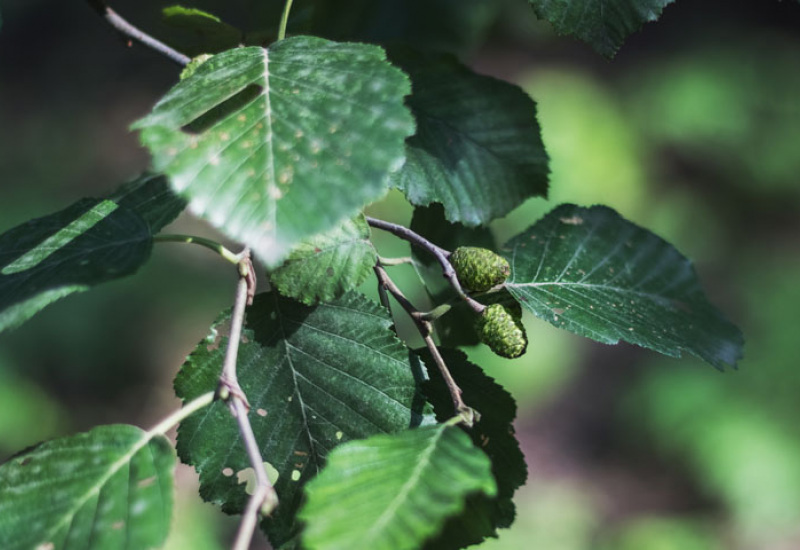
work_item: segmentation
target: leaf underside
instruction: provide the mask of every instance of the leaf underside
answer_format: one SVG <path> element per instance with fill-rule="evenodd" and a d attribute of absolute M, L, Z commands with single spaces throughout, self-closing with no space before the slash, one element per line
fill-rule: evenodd
<path fill-rule="evenodd" d="M 0 235 L 0 331 L 17 327 L 52 302 L 70 294 L 87 290 L 94 285 L 130 275 L 148 260 L 152 246 L 152 235 L 176 217 L 185 205 L 169 190 L 163 177 L 145 175 L 121 188 L 111 199 L 84 199 L 59 212 L 27 222 Z"/>
<path fill-rule="evenodd" d="M 611 209 L 601 206 L 586 208 L 570 205 L 561 205 L 527 230 L 507 243 L 503 249 L 512 271 L 505 288 L 527 309 L 553 325 L 607 344 L 614 344 L 622 340 L 677 358 L 687 351 L 720 369 L 727 365 L 734 366 L 742 356 L 743 339 L 740 331 L 707 301 L 691 262 L 664 240 L 624 219 Z"/>
<path fill-rule="evenodd" d="M 329 230 L 387 192 L 389 176 L 404 163 L 404 139 L 414 131 L 414 121 L 402 102 L 410 87 L 406 76 L 386 61 L 384 52 L 378 46 L 332 42 L 318 38 L 298 36 L 282 40 L 265 49 L 258 47 L 237 48 L 216 55 L 201 65 L 193 75 L 180 82 L 156 105 L 151 114 L 133 126 L 141 131 L 141 141 L 150 149 L 156 169 L 167 174 L 174 189 L 189 200 L 189 209 L 234 239 L 250 247 L 269 268 L 277 267 L 301 239 Z"/>
<path fill-rule="evenodd" d="M 308 499 L 299 516 L 306 525 L 302 538 L 304 547 L 310 550 L 329 550 L 347 548 L 368 548 L 372 550 L 413 550 L 437 531 L 445 519 L 463 509 L 467 495 L 478 492 L 492 496 L 497 491 L 486 455 L 476 448 L 464 432 L 453 426 L 439 425 L 405 431 L 399 434 L 374 436 L 365 440 L 351 442 L 336 449 L 330 454 L 328 466 L 307 487 Z"/>
<path fill-rule="evenodd" d="M 99 427 L 82 434 L 49 441 L 15 457 L 0 467 L 0 546 L 5 550 L 21 550 L 42 549 L 120 550 L 161 547 L 167 536 L 171 520 L 173 501 L 174 450 L 167 439 L 159 435 L 153 436 L 133 426 L 112 425 Z"/>
<path fill-rule="evenodd" d="M 277 548 L 297 534 L 295 515 L 301 501 L 303 485 L 320 471 L 330 450 L 341 443 L 379 433 L 391 433 L 434 421 L 431 413 L 426 412 L 424 399 L 419 390 L 423 367 L 391 330 L 392 321 L 385 310 L 361 295 L 351 292 L 331 303 L 308 307 L 274 293 L 260 294 L 248 310 L 247 323 L 238 363 L 239 379 L 251 405 L 250 420 L 264 459 L 279 473 L 275 487 L 281 502 L 275 514 L 262 525 Z M 239 479 L 250 467 L 235 423 L 224 404 L 217 403 L 181 423 L 177 446 L 180 458 L 199 470 L 202 498 L 220 504 L 227 513 L 240 513 L 248 497 Z M 211 341 L 201 343 L 191 355 L 175 380 L 176 394 L 187 401 L 217 387 L 226 340 L 218 335 L 229 318 L 229 312 L 215 325 Z"/>
<path fill-rule="evenodd" d="M 371 272 L 377 260 L 377 253 L 369 239 L 370 231 L 364 216 L 360 215 L 356 218 L 347 221 L 333 230 L 313 237 L 304 241 L 293 249 L 284 264 L 270 274 L 270 280 L 282 295 L 294 298 L 308 305 L 324 301 L 329 301 L 359 286 Z"/>
<path fill-rule="evenodd" d="M 641 28 L 644 23 L 655 21 L 659 18 L 664 8 L 675 0 L 529 0 L 537 17 L 548 20 L 559 34 L 573 35 L 592 46 L 597 52 L 609 58 L 614 56 L 628 36 Z"/>
<path fill-rule="evenodd" d="M 482 225 L 507 214 L 530 196 L 546 196 L 548 185 L 548 157 L 541 138 L 541 133 L 536 117 L 536 104 L 518 86 L 474 73 L 450 56 L 415 53 L 409 50 L 390 50 L 390 59 L 409 74 L 413 83 L 413 92 L 407 101 L 417 121 L 417 133 L 407 140 L 407 160 L 402 169 L 393 177 L 392 184 L 402 190 L 413 204 L 423 206 L 436 202 L 443 204 L 447 220 L 470 226 Z"/>

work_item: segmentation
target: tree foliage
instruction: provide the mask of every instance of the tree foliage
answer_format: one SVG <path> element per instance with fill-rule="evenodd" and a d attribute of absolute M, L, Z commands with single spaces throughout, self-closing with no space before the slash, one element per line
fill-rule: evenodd
<path fill-rule="evenodd" d="M 165 540 L 172 508 L 173 451 L 162 433 L 179 421 L 178 456 L 200 473 L 200 496 L 232 514 L 263 514 L 259 524 L 278 548 L 461 548 L 481 541 L 514 522 L 513 495 L 528 475 L 512 425 L 517 410 L 513 397 L 455 348 L 482 340 L 503 356 L 518 357 L 527 347 L 522 310 L 561 328 L 609 345 L 623 340 L 670 356 L 694 355 L 721 369 L 741 359 L 742 333 L 707 300 L 691 262 L 667 242 L 604 206 L 560 205 L 496 251 L 487 225 L 530 198 L 547 196 L 549 166 L 533 99 L 512 84 L 475 73 L 450 55 L 425 50 L 413 35 L 404 36 L 411 46 L 380 45 L 382 5 L 345 0 L 333 3 L 299 2 L 287 27 L 318 35 L 285 36 L 287 18 L 239 43 L 245 34 L 208 12 L 176 5 L 163 11 L 166 23 L 200 37 L 207 54 L 133 127 L 152 156 L 152 170 L 103 199 L 83 199 L 54 214 L 28 221 L 0 235 L 0 331 L 17 327 L 54 300 L 137 272 L 159 240 L 200 242 L 234 264 L 241 281 L 234 308 L 223 312 L 180 369 L 174 389 L 187 408 L 149 432 L 130 426 L 106 426 L 30 448 L 0 466 L 0 545 L 4 548 L 153 548 Z M 529 1 L 537 15 L 551 21 L 558 33 L 575 35 L 609 58 L 643 22 L 655 20 L 670 0 Z M 407 240 L 436 308 L 425 315 L 409 301 L 388 275 L 395 261 L 378 256 L 370 226 Z M 205 238 L 159 234 L 185 207 L 245 249 L 239 254 Z M 384 196 L 394 186 L 416 207 L 410 227 L 365 217 L 364 208 Z M 426 345 L 414 350 L 396 335 L 393 314 L 409 313 Z M 375 273 L 383 304 L 368 299 L 358 288 Z M 252 297 L 256 272 L 266 271 L 271 287 Z M 417 16 L 417 3 L 390 3 L 410 20 Z M 486 15 L 469 2 L 462 19 L 475 14 Z M 242 481 L 255 476 L 256 490 Z M 90 2 L 105 15 L 103 2 Z"/>

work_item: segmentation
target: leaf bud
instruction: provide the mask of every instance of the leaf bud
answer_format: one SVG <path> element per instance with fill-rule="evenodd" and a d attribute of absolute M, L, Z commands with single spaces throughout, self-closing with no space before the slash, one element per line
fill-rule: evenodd
<path fill-rule="evenodd" d="M 477 247 L 459 247 L 451 254 L 449 259 L 457 275 L 459 282 L 468 291 L 485 291 L 505 281 L 510 273 L 510 267 L 507 260 L 490 250 Z"/>
<path fill-rule="evenodd" d="M 525 354 L 528 342 L 527 336 L 522 321 L 511 313 L 502 304 L 494 304 L 486 307 L 477 322 L 477 331 L 482 342 L 486 344 L 495 354 L 508 358 L 515 358 Z"/>

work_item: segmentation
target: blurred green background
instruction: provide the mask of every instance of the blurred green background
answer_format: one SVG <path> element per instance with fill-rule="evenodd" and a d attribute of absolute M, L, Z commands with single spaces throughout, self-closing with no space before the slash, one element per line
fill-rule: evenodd
<path fill-rule="evenodd" d="M 529 465 L 529 482 L 517 495 L 518 517 L 514 527 L 483 546 L 488 549 L 605 550 L 800 549 L 800 282 L 800 10 L 797 2 L 682 0 L 667 8 L 661 20 L 633 36 L 611 64 L 572 39 L 555 37 L 547 25 L 537 22 L 525 0 L 473 0 L 458 4 L 460 33 L 450 33 L 420 17 L 405 23 L 433 46 L 456 46 L 477 71 L 517 82 L 536 99 L 553 170 L 550 200 L 532 200 L 492 227 L 499 243 L 523 229 L 560 202 L 603 203 L 661 235 L 694 260 L 708 294 L 744 331 L 747 344 L 739 371 L 722 374 L 692 359 L 672 360 L 627 345 L 601 346 L 526 317 L 531 343 L 527 356 L 514 361 L 499 359 L 480 346 L 467 352 L 512 392 L 519 404 L 518 434 Z M 135 277 L 59 302 L 16 331 L 0 338 L 0 460 L 35 442 L 112 421 L 148 425 L 179 405 L 170 388 L 174 373 L 219 311 L 231 302 L 236 274 L 205 250 L 164 244 L 158 246 L 150 263 Z M 82 1 L 4 0 L 0 42 L 0 231 L 64 207 L 80 197 L 103 194 L 147 167 L 147 156 L 128 129 L 178 77 L 175 66 L 141 47 L 128 48 Z M 168 548 L 223 549 L 236 523 L 198 500 L 194 472 L 181 466 L 176 527 Z M 259 16 L 283 2 L 207 2 L 191 4 L 217 12 L 232 24 L 258 29 Z M 168 2 L 120 0 L 113 7 L 153 34 L 167 36 L 158 13 Z M 374 215 L 408 223 L 412 209 L 395 192 L 371 210 Z M 425 299 L 411 270 L 396 267 L 400 285 L 422 303 Z M 375 235 L 384 255 L 406 255 L 409 248 L 386 235 Z M 203 223 L 182 216 L 173 231 L 213 235 Z"/>

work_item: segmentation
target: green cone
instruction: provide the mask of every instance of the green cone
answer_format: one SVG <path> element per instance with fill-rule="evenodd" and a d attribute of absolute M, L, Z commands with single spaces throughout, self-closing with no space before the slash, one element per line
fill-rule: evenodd
<path fill-rule="evenodd" d="M 505 281 L 510 273 L 510 266 L 506 260 L 492 251 L 484 248 L 472 247 L 459 247 L 451 255 L 449 259 L 455 270 L 459 281 L 463 288 L 470 291 L 485 291 Z"/>
<path fill-rule="evenodd" d="M 515 358 L 525 354 L 528 342 L 527 335 L 520 319 L 515 318 L 502 304 L 494 304 L 487 307 L 479 318 L 477 325 L 477 331 L 482 342 L 489 346 L 492 351 L 498 355 L 509 358 Z"/>

